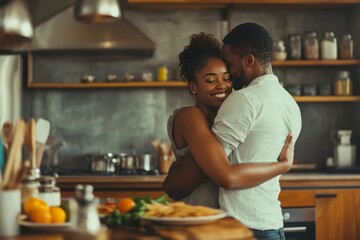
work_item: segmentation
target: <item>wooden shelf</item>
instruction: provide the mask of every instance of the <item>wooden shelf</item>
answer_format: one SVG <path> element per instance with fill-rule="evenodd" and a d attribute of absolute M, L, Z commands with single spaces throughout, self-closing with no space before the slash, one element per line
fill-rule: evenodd
<path fill-rule="evenodd" d="M 359 4 L 360 0 L 127 0 L 127 6 L 132 9 L 149 10 L 207 10 L 212 9 L 223 10 L 231 8 L 236 9 L 264 9 L 273 8 L 277 9 L 282 8 L 302 8 L 306 9 L 318 7 L 322 8 L 327 7 L 352 6 L 352 5 Z"/>
<path fill-rule="evenodd" d="M 293 60 L 277 61 L 273 61 L 272 65 L 275 67 L 289 67 L 314 66 L 355 66 L 360 65 L 360 60 L 356 59 L 351 59 L 347 60 Z"/>
<path fill-rule="evenodd" d="M 360 100 L 360 96 L 294 96 L 294 98 L 296 101 L 297 102 L 359 102 Z"/>
<path fill-rule="evenodd" d="M 29 82 L 28 84 L 28 88 L 38 88 L 49 89 L 53 88 L 60 89 L 73 89 L 86 88 L 84 89 L 91 88 L 125 88 L 158 87 L 185 87 L 187 83 L 180 81 L 169 81 L 163 82 L 154 81 L 150 82 L 121 82 L 109 83 L 105 82 L 93 83 L 45 83 Z"/>

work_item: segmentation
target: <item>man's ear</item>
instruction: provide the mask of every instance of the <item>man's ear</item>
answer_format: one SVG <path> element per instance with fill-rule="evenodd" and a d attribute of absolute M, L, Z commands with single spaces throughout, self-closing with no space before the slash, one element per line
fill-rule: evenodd
<path fill-rule="evenodd" d="M 243 59 L 243 61 L 246 67 L 251 67 L 253 66 L 255 62 L 255 58 L 254 55 L 250 54 L 247 54 Z"/>

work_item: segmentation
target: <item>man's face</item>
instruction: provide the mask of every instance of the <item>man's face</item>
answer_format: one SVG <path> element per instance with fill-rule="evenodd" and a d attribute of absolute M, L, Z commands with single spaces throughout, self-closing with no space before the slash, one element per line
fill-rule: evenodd
<path fill-rule="evenodd" d="M 243 63 L 241 58 L 231 50 L 231 46 L 228 44 L 224 44 L 222 48 L 222 54 L 226 62 L 227 66 L 232 78 L 233 84 L 234 89 L 236 90 L 240 89 L 245 85 L 246 85 L 247 80 L 245 74 Z"/>

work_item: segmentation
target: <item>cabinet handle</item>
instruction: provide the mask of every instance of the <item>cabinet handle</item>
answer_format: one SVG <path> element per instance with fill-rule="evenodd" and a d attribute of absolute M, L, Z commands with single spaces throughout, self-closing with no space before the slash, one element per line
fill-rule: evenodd
<path fill-rule="evenodd" d="M 337 197 L 337 194 L 335 193 L 333 194 L 316 194 L 315 197 L 318 198 L 333 198 Z"/>
<path fill-rule="evenodd" d="M 304 232 L 308 231 L 307 230 L 307 227 L 305 226 L 300 226 L 298 227 L 284 227 L 283 229 L 285 233 Z"/>

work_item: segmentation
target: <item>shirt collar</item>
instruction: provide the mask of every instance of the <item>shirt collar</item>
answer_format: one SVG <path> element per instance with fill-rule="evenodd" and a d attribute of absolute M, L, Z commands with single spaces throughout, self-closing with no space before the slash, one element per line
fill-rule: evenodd
<path fill-rule="evenodd" d="M 278 77 L 273 74 L 267 74 L 260 76 L 253 80 L 248 86 L 250 86 L 258 84 L 259 82 L 266 81 L 274 81 L 279 82 Z"/>

